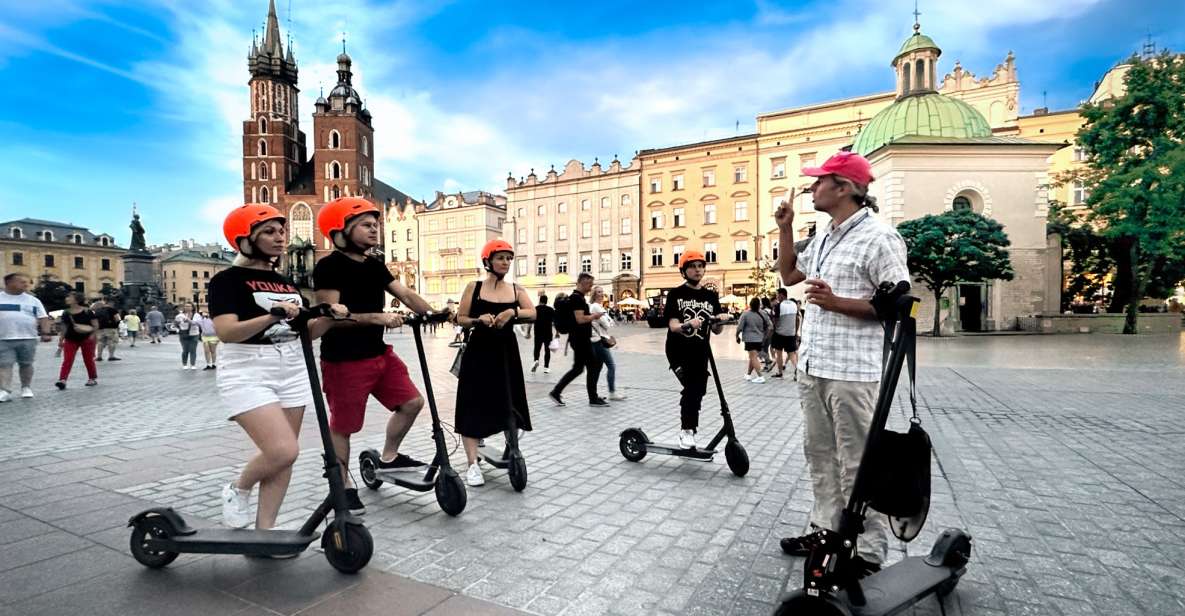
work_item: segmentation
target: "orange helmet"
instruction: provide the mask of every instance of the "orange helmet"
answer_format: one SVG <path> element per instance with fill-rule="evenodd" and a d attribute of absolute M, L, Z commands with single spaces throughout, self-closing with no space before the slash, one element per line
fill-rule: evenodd
<path fill-rule="evenodd" d="M 495 239 L 486 243 L 483 247 L 481 255 L 482 260 L 484 261 L 492 257 L 493 254 L 497 252 L 509 252 L 514 255 L 514 251 L 511 245 L 503 239 Z"/>
<path fill-rule="evenodd" d="M 246 204 L 231 211 L 224 220 L 223 229 L 226 240 L 235 251 L 242 251 L 238 241 L 244 238 L 250 238 L 251 234 L 255 227 L 265 222 L 272 220 L 286 221 L 285 216 L 273 206 L 264 204 Z"/>
<path fill-rule="evenodd" d="M 381 211 L 371 202 L 359 197 L 341 197 L 333 200 L 320 209 L 317 219 L 318 226 L 323 236 L 332 240 L 335 246 L 342 248 L 346 247 L 344 239 L 340 241 L 335 237 L 334 232 L 344 232 L 350 220 L 362 214 L 371 213 L 381 217 Z"/>
<path fill-rule="evenodd" d="M 706 258 L 701 252 L 688 250 L 684 252 L 681 256 L 678 263 L 679 270 L 682 272 L 691 263 L 697 261 L 703 262 L 706 266 Z"/>

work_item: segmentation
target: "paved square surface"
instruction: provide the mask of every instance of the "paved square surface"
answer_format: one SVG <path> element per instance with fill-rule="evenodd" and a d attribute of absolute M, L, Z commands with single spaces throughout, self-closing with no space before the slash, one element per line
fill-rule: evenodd
<path fill-rule="evenodd" d="M 194 525 L 218 524 L 220 487 L 238 473 L 254 446 L 225 416 L 214 390 L 214 372 L 179 370 L 179 343 L 121 347 L 122 362 L 100 364 L 100 387 L 84 388 L 81 361 L 64 393 L 52 389 L 58 362 L 49 343 L 39 348 L 36 397 L 0 405 L 0 614 L 424 614 L 770 614 L 777 594 L 800 583 L 801 559 L 782 557 L 776 541 L 803 529 L 811 503 L 796 386 L 788 380 L 754 384 L 742 380 L 742 352 L 725 333 L 715 345 L 739 437 L 753 460 L 750 475 L 736 479 L 721 459 L 704 463 L 662 456 L 627 463 L 616 450 L 619 431 L 637 425 L 658 441 L 673 439 L 678 427 L 677 384 L 664 366 L 661 331 L 625 325 L 617 352 L 619 384 L 629 399 L 600 410 L 583 404 L 582 379 L 567 389 L 567 407 L 554 407 L 545 393 L 570 364 L 570 357 L 553 357 L 552 372 L 527 375 L 534 431 L 523 438 L 530 485 L 516 494 L 502 471 L 486 469 L 486 486 L 469 490 L 469 506 L 458 519 L 441 513 L 432 496 L 385 485 L 377 491 L 361 490 L 377 553 L 360 576 L 337 575 L 316 551 L 285 562 L 185 555 L 162 571 L 147 571 L 128 556 L 126 519 L 146 506 L 173 505 Z M 941 604 L 930 597 L 911 610 L 917 614 L 1185 614 L 1185 336 L 1131 336 L 967 337 L 919 342 L 921 416 L 935 446 L 932 512 L 924 532 L 914 543 L 895 545 L 891 559 L 927 552 L 935 535 L 948 526 L 967 529 L 976 540 L 972 562 L 957 590 Z M 302 435 L 303 448 L 280 521 L 295 527 L 325 492 L 311 408 Z M 445 423 L 452 424 L 456 380 L 447 371 L 453 352 L 443 331 L 427 341 L 433 383 Z M 386 411 L 372 401 L 364 431 L 354 437 L 355 449 L 381 446 Z M 404 451 L 425 460 L 432 452 L 426 409 L 407 439 Z M 420 381 L 409 329 L 388 336 Z M 701 439 L 719 428 L 718 404 L 710 391 L 701 420 Z M 890 426 L 903 427 L 907 417 L 901 396 Z M 463 471 L 465 455 L 456 446 L 450 460 Z M 522 340 L 522 355 L 529 368 L 529 341 Z"/>

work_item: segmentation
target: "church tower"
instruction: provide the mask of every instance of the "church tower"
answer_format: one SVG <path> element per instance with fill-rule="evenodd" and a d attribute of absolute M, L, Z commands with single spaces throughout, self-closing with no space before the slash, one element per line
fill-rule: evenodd
<path fill-rule="evenodd" d="M 343 39 L 343 51 L 337 58 L 337 83 L 327 97 L 317 98 L 313 115 L 315 175 L 314 180 L 316 193 L 325 203 L 339 196 L 362 196 L 374 201 L 373 157 L 374 135 L 370 112 L 364 108 L 360 95 L 352 84 L 352 60 L 345 51 Z"/>
<path fill-rule="evenodd" d="M 305 135 L 299 130 L 298 109 L 297 65 L 290 43 L 285 53 L 280 35 L 274 0 L 269 0 L 269 8 L 262 46 L 254 39 L 248 58 L 250 98 L 250 116 L 243 124 L 243 158 L 244 202 L 280 204 L 290 184 L 298 175 L 301 163 L 306 158 Z"/>

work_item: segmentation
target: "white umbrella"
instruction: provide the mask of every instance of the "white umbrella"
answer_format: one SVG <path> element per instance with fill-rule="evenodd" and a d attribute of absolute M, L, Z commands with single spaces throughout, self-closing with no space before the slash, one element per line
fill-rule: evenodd
<path fill-rule="evenodd" d="M 735 295 L 730 293 L 720 298 L 719 300 L 721 304 L 734 304 L 743 303 L 743 299 Z"/>
<path fill-rule="evenodd" d="M 626 298 L 618 301 L 617 304 L 619 306 L 641 306 L 644 304 L 642 302 L 634 298 Z"/>

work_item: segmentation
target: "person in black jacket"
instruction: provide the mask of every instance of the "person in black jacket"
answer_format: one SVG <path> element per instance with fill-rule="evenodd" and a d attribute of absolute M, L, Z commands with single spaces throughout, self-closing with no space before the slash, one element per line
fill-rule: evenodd
<path fill-rule="evenodd" d="M 550 373 L 550 367 L 551 351 L 550 344 L 554 337 L 553 333 L 554 323 L 554 309 L 547 304 L 549 298 L 545 295 L 540 295 L 538 304 L 536 308 L 536 319 L 533 325 L 534 331 L 534 364 L 530 372 L 534 372 L 539 368 L 540 350 L 544 351 L 544 373 Z"/>

